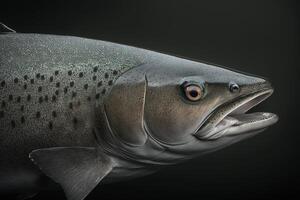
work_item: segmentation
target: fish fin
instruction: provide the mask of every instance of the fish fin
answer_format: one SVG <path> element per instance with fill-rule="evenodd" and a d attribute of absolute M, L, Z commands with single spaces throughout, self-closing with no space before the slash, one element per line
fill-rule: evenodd
<path fill-rule="evenodd" d="M 1 22 L 0 23 L 0 34 L 7 33 L 16 33 L 16 31 L 10 28 Z"/>
<path fill-rule="evenodd" d="M 37 149 L 33 151 L 29 154 L 29 158 L 41 169 L 41 171 L 51 178 L 56 182 L 60 184 L 63 189 L 68 200 L 81 200 L 85 198 L 97 185 L 112 169 L 114 165 L 114 163 L 110 157 L 103 153 L 99 150 L 95 148 L 77 147 L 58 147 L 54 148 Z"/>

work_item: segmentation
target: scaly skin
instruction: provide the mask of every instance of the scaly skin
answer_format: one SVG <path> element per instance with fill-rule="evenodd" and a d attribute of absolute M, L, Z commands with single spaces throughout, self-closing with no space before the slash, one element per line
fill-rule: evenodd
<path fill-rule="evenodd" d="M 95 140 L 92 130 L 95 126 L 94 116 L 101 111 L 98 107 L 109 92 L 116 79 L 124 72 L 134 66 L 138 65 L 142 62 L 141 55 L 133 48 L 112 43 L 74 37 L 56 36 L 33 34 L 19 34 L 13 33 L 0 35 L 0 105 L 0 186 L 8 187 L 7 180 L 13 180 L 14 185 L 19 179 L 10 177 L 20 177 L 20 185 L 28 182 L 29 177 L 23 173 L 32 174 L 27 170 L 37 172 L 28 158 L 29 153 L 35 149 L 60 146 L 95 146 Z"/>

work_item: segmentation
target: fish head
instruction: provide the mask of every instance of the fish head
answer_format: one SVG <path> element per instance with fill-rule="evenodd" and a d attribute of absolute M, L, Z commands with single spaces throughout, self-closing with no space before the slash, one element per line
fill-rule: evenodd
<path fill-rule="evenodd" d="M 209 152 L 236 142 L 253 135 L 265 129 L 275 123 L 278 119 L 276 114 L 264 112 L 247 113 L 247 111 L 267 98 L 274 92 L 270 83 L 265 79 L 208 64 L 201 63 L 170 56 L 143 64 L 124 73 L 116 82 L 111 92 L 106 105 L 106 111 L 114 133 L 125 143 L 134 146 L 144 145 L 149 138 L 170 149 L 184 151 Z"/>

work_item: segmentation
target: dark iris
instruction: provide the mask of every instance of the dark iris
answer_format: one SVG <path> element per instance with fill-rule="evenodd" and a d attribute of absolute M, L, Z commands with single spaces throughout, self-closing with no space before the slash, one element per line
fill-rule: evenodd
<path fill-rule="evenodd" d="M 197 97 L 198 96 L 198 92 L 196 90 L 192 90 L 191 92 L 190 90 L 190 95 L 193 97 Z"/>

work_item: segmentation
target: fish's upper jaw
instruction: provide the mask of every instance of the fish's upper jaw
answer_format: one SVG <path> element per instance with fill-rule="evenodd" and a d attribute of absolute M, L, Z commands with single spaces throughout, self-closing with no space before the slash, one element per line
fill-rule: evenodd
<path fill-rule="evenodd" d="M 214 140 L 224 136 L 232 136 L 264 129 L 270 126 L 278 121 L 278 117 L 276 114 L 263 112 L 249 113 L 251 114 L 245 113 L 250 109 L 257 105 L 269 97 L 273 93 L 273 89 L 270 87 L 268 87 L 263 89 L 237 98 L 232 101 L 222 105 L 215 109 L 204 122 L 194 135 L 201 140 Z"/>

